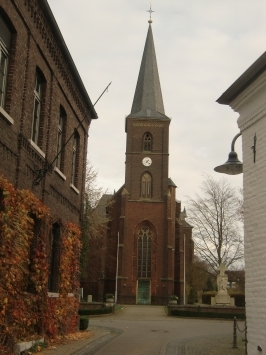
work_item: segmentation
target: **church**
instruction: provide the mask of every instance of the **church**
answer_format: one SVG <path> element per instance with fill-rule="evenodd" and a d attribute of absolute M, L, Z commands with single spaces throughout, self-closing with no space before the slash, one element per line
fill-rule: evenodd
<path fill-rule="evenodd" d="M 176 186 L 169 176 L 169 129 L 171 120 L 165 113 L 160 83 L 152 30 L 152 20 L 150 19 L 144 50 L 131 111 L 125 120 L 126 143 L 125 184 L 112 195 L 105 195 L 100 202 L 109 218 L 108 226 L 101 239 L 91 243 L 90 254 L 88 258 L 88 277 L 80 283 L 85 295 L 92 295 L 92 299 L 96 301 L 103 301 L 106 293 L 115 293 L 117 303 L 124 304 L 154 304 L 158 305 L 167 304 L 170 296 L 175 294 L 179 299 L 181 305 L 184 301 L 184 288 L 185 268 L 193 261 L 194 247 L 192 237 L 192 226 L 187 222 L 185 209 L 181 210 L 181 202 L 176 200 Z"/>

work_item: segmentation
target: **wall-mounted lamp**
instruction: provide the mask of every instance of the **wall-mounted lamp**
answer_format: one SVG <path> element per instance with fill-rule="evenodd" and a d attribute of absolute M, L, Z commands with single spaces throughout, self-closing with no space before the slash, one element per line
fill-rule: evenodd
<path fill-rule="evenodd" d="M 127 284 L 123 284 L 124 288 L 126 285 Z"/>
<path fill-rule="evenodd" d="M 234 175 L 241 174 L 243 171 L 243 163 L 240 161 L 239 160 L 237 154 L 234 149 L 235 142 L 238 137 L 242 135 L 242 133 L 238 133 L 234 138 L 231 144 L 231 151 L 228 156 L 228 160 L 223 164 L 214 168 L 214 171 L 230 175 Z"/>

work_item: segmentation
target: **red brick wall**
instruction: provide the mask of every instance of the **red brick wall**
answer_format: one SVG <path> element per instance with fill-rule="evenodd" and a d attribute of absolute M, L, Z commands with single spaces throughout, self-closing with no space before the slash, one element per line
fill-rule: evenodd
<path fill-rule="evenodd" d="M 44 13 L 40 7 L 41 2 L 33 0 L 20 0 L 16 2 L 17 6 L 11 0 L 2 0 L 0 7 L 1 14 L 5 19 L 13 33 L 8 80 L 8 88 L 5 110 L 10 117 L 14 120 L 14 124 L 9 124 L 0 114 L 0 173 L 4 174 L 17 188 L 24 188 L 32 190 L 50 208 L 55 220 L 68 221 L 79 223 L 82 211 L 85 164 L 87 149 L 87 133 L 91 118 L 89 110 L 71 72 Z M 65 149 L 64 178 L 51 169 L 38 186 L 31 188 L 34 177 L 34 166 L 41 168 L 52 162 L 56 155 L 57 149 L 57 135 L 60 110 L 60 104 L 64 109 L 67 115 L 66 126 L 66 137 L 69 138 L 82 119 L 86 118 L 78 130 L 80 137 L 80 144 L 78 164 L 78 177 L 76 186 L 80 193 L 79 195 L 71 188 L 72 138 Z M 30 144 L 33 110 L 33 93 L 35 84 L 36 68 L 40 69 L 45 78 L 45 95 L 42 108 L 41 135 L 39 147 L 45 154 L 45 158 Z"/>

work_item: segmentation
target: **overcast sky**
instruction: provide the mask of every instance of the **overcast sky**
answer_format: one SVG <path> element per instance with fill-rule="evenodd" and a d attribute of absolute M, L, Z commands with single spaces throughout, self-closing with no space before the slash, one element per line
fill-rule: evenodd
<path fill-rule="evenodd" d="M 233 112 L 231 108 L 214 102 L 266 49 L 266 0 L 260 0 L 162 0 L 153 0 L 152 5 L 153 34 L 166 115 L 171 118 L 170 137 L 169 175 L 178 187 L 177 192 L 177 199 L 184 201 L 186 195 L 193 196 L 198 193 L 203 173 L 207 173 L 218 179 L 224 176 L 213 171 L 214 167 L 224 163 L 227 159 L 233 137 L 240 131 L 237 125 L 238 114 Z M 130 113 L 148 27 L 150 2 L 141 0 L 48 0 L 53 13 L 93 104 L 111 80 L 112 83 L 108 91 L 95 106 L 99 118 L 91 123 L 88 152 L 89 159 L 98 171 L 98 185 L 112 192 L 119 189 L 124 182 L 125 170 L 125 150 L 126 136 L 124 128 L 125 116 Z M 226 177 L 235 187 L 242 186 L 242 175 Z M 240 137 L 236 144 L 236 150 L 241 160 L 242 141 Z"/>

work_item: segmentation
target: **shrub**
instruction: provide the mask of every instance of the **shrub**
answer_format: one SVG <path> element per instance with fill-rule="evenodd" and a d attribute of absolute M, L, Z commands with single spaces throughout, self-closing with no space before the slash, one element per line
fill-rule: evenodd
<path fill-rule="evenodd" d="M 177 302 L 178 298 L 176 295 L 171 295 L 169 298 L 169 300 L 176 300 Z"/>
<path fill-rule="evenodd" d="M 235 306 L 240 307 L 245 307 L 245 294 L 241 293 L 231 293 L 230 296 L 235 298 Z"/>
<path fill-rule="evenodd" d="M 88 328 L 89 322 L 89 318 L 87 317 L 83 317 L 85 316 L 81 317 L 80 318 L 79 330 L 86 330 Z"/>
<path fill-rule="evenodd" d="M 110 293 L 107 293 L 105 296 L 106 299 L 114 298 L 114 294 Z"/>

